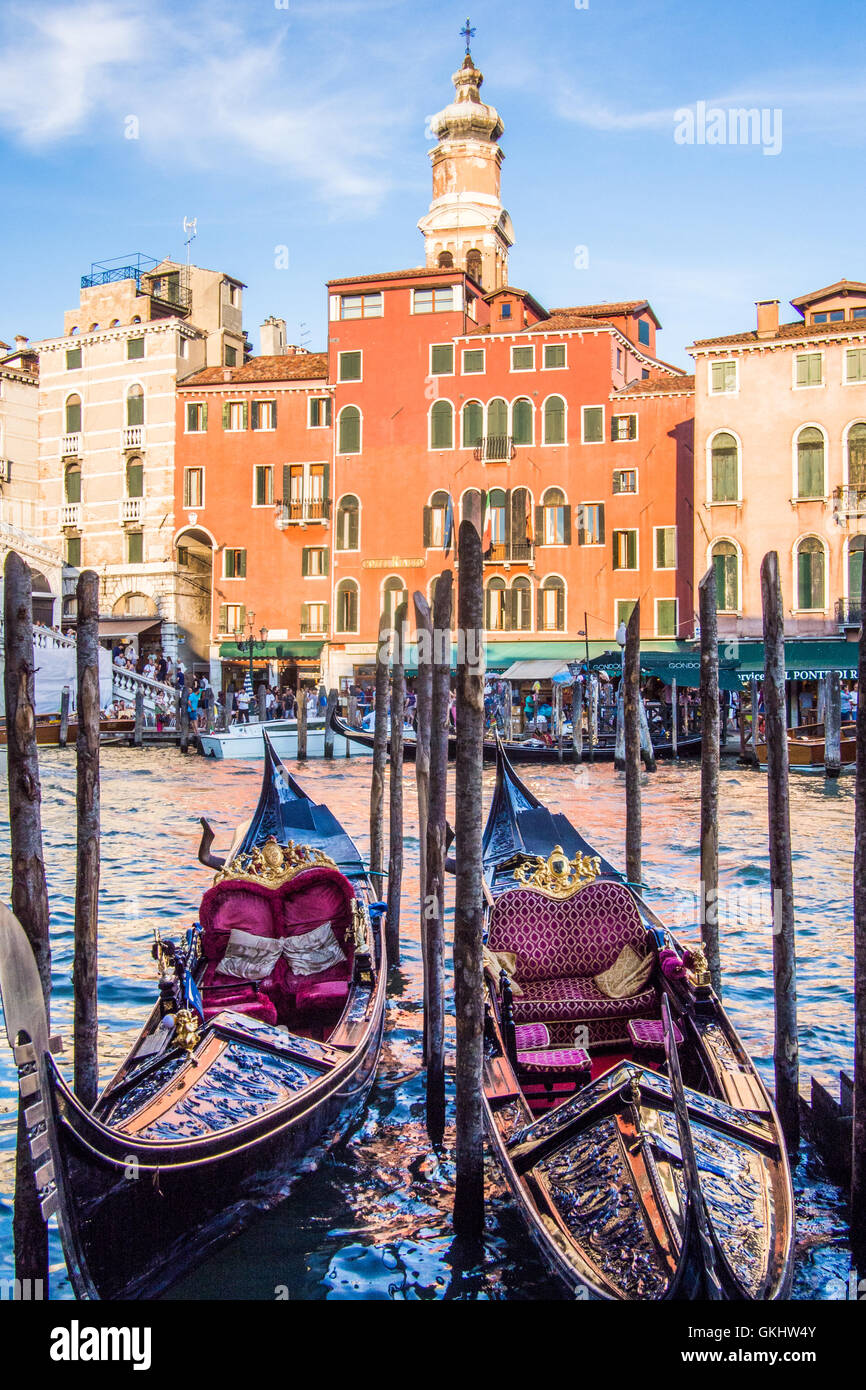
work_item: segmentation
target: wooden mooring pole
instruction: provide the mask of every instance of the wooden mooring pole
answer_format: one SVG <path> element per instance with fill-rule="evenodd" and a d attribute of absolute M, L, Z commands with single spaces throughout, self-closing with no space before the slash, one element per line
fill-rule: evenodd
<path fill-rule="evenodd" d="M 67 746 L 68 736 L 70 701 L 70 690 L 69 686 L 64 686 L 62 690 L 61 697 L 59 741 L 59 746 L 64 749 Z"/>
<path fill-rule="evenodd" d="M 642 837 L 640 776 L 641 768 L 639 689 L 640 661 L 640 600 L 635 605 L 627 625 L 623 679 L 623 716 L 626 805 L 626 873 L 628 881 L 638 889 L 641 882 L 641 841 Z"/>
<path fill-rule="evenodd" d="M 402 603 L 396 608 L 391 674 L 390 763 L 389 790 L 389 850 L 387 896 L 386 940 L 388 964 L 393 967 L 400 962 L 400 913 L 403 859 L 403 733 L 405 694 L 404 661 L 403 651 L 408 608 L 407 603 Z"/>
<path fill-rule="evenodd" d="M 572 740 L 575 762 L 581 762 L 583 757 L 583 703 L 585 682 L 583 677 L 578 677 L 575 681 L 573 688 L 572 701 Z"/>
<path fill-rule="evenodd" d="M 851 1199 L 850 1203 L 853 1264 L 863 1278 L 866 1274 L 866 697 L 866 623 L 862 623 L 860 631 L 858 673 L 858 702 L 856 728 L 856 749 L 854 859 L 854 1073 Z M 860 614 L 866 614 L 866 566 L 863 567 Z"/>
<path fill-rule="evenodd" d="M 717 635 L 717 605 L 715 571 L 711 566 L 699 582 L 701 739 L 700 892 L 700 919 L 702 940 L 713 988 L 721 998 L 721 973 L 718 910 L 718 833 L 720 734 L 718 646 Z"/>
<path fill-rule="evenodd" d="M 44 867 L 40 806 L 41 794 L 36 736 L 31 574 L 24 561 L 14 552 L 8 552 L 4 569 L 4 636 L 5 658 L 4 683 L 7 737 L 7 768 L 10 826 L 11 906 L 26 935 L 36 958 L 47 1015 L 50 1009 L 51 967 L 48 899 Z M 48 1296 L 48 1237 L 39 1202 L 22 1104 L 18 1119 L 13 1235 L 16 1279 L 36 1282 Z"/>
<path fill-rule="evenodd" d="M 758 760 L 757 750 L 759 733 L 759 717 L 758 713 L 759 699 L 759 685 L 757 677 L 750 677 L 751 727 L 749 741 L 749 752 L 747 756 L 753 766 L 758 766 Z"/>
<path fill-rule="evenodd" d="M 483 666 L 483 562 L 480 537 L 472 521 L 462 521 L 459 532 L 456 795 L 456 879 L 454 955 L 456 1031 L 456 1173 L 454 1225 L 457 1236 L 468 1241 L 479 1241 L 483 1230 L 484 1210 L 482 1089 L 483 1035 L 482 947 L 483 912 L 482 865 Z"/>
<path fill-rule="evenodd" d="M 453 575 L 447 569 L 436 580 L 433 605 L 433 661 L 431 698 L 430 767 L 426 859 L 426 900 L 427 1000 L 428 1014 L 426 1028 L 427 1056 L 427 1084 L 426 1113 L 428 1134 L 434 1145 L 441 1144 L 445 1128 L 444 989 L 444 939 L 447 775 L 450 714 L 450 679 Z"/>
<path fill-rule="evenodd" d="M 433 669 L 433 626 L 430 608 L 425 596 L 418 590 L 413 595 L 417 641 L 416 716 L 416 744 L 415 771 L 419 834 L 420 932 L 424 1012 L 423 1031 L 423 1046 L 425 1061 L 427 1057 L 427 1031 L 429 1015 L 429 1000 L 426 903 L 428 891 L 427 882 L 427 833 L 429 797 L 431 725 Z"/>
<path fill-rule="evenodd" d="M 388 730 L 388 693 L 390 654 L 392 635 L 388 616 L 384 611 L 380 619 L 376 658 L 373 761 L 371 779 L 370 810 L 370 871 L 381 899 L 384 886 L 384 773 L 387 756 Z"/>
<path fill-rule="evenodd" d="M 764 681 L 764 711 L 767 752 L 770 868 L 773 908 L 773 954 L 775 1021 L 774 1059 L 776 1104 L 789 1151 L 795 1152 L 799 1145 L 799 1079 L 794 908 L 789 803 L 789 776 L 785 696 L 784 615 L 777 552 L 766 553 L 761 566 L 761 580 L 765 658 Z"/>
<path fill-rule="evenodd" d="M 137 689 L 135 696 L 135 716 L 133 738 L 133 746 L 141 748 L 143 741 L 144 707 L 144 695 L 143 690 Z"/>
<path fill-rule="evenodd" d="M 824 715 L 825 739 L 825 775 L 831 779 L 839 778 L 841 770 L 841 675 L 838 669 L 829 671 L 826 680 L 826 693 Z"/>
<path fill-rule="evenodd" d="M 77 781 L 77 865 L 75 907 L 75 944 L 73 974 L 74 1018 L 74 1088 L 81 1102 L 91 1109 L 98 1093 L 97 985 L 98 969 L 98 894 L 100 870 L 99 695 L 99 577 L 93 570 L 84 570 L 77 580 L 77 664 L 78 686 Z"/>
<path fill-rule="evenodd" d="M 332 760 L 334 757 L 335 732 L 332 726 L 332 717 L 336 711 L 339 697 L 337 689 L 331 688 L 328 692 L 325 719 L 324 750 L 324 758 Z"/>
<path fill-rule="evenodd" d="M 307 755 L 307 705 L 306 692 L 299 686 L 297 702 L 297 759 L 305 762 Z"/>
<path fill-rule="evenodd" d="M 674 760 L 678 759 L 678 689 L 675 677 L 671 682 L 672 709 L 671 714 L 671 746 L 672 756 Z"/>

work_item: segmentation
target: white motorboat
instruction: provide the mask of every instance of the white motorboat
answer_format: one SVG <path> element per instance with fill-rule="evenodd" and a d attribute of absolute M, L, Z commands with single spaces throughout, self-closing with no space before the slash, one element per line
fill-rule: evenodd
<path fill-rule="evenodd" d="M 297 720 L 293 718 L 263 722 L 235 723 L 227 731 L 210 733 L 200 732 L 198 736 L 203 755 L 221 759 L 239 759 L 258 760 L 264 758 L 264 741 L 261 732 L 266 729 L 275 752 L 283 760 L 297 759 Z M 320 757 L 324 755 L 325 726 L 322 717 L 310 718 L 307 725 L 307 757 Z M 335 736 L 335 756 L 346 756 L 348 740 Z M 350 756 L 363 755 L 363 751 L 351 745 Z"/>

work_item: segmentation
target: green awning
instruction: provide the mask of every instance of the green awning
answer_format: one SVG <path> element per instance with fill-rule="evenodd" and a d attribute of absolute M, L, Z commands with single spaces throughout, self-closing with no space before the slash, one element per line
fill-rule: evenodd
<path fill-rule="evenodd" d="M 320 656 L 324 643 L 320 641 L 284 641 L 257 643 L 254 652 L 254 661 L 314 660 Z M 225 661 L 248 662 L 249 658 L 248 653 L 242 650 L 234 643 L 223 643 L 220 648 L 220 659 Z"/>
<path fill-rule="evenodd" d="M 499 676 L 516 662 L 542 661 L 548 663 L 565 663 L 585 660 L 586 644 L 582 638 L 575 637 L 560 641 L 543 641 L 533 640 L 504 642 L 488 641 L 486 645 L 486 671 Z M 410 644 L 406 654 L 405 670 L 407 675 L 417 675 L 417 648 Z M 590 657 L 604 651 L 605 643 L 601 641 L 589 641 Z M 452 643 L 451 670 L 456 671 L 457 650 Z"/>
<path fill-rule="evenodd" d="M 841 639 L 792 639 L 785 643 L 785 676 L 787 680 L 819 680 L 830 670 L 840 670 L 843 679 L 857 679 L 857 644 Z M 696 645 L 678 644 L 665 649 L 660 646 L 653 648 L 641 646 L 641 673 L 646 676 L 656 676 L 669 686 L 674 679 L 680 687 L 698 688 L 700 684 L 700 652 Z M 719 643 L 719 683 L 722 690 L 738 690 L 753 677 L 763 678 L 764 670 L 764 644 L 759 641 L 739 641 L 725 637 Z M 616 677 L 621 671 L 621 651 L 610 649 L 589 661 L 590 670 L 603 670 Z"/>
<path fill-rule="evenodd" d="M 785 680 L 811 681 L 820 680 L 828 671 L 839 670 L 842 679 L 855 680 L 858 674 L 858 643 L 841 638 L 832 639 L 792 639 L 785 642 Z M 752 676 L 764 677 L 764 647 L 762 642 L 739 642 L 738 651 L 738 669 L 741 683 L 747 683 Z"/>

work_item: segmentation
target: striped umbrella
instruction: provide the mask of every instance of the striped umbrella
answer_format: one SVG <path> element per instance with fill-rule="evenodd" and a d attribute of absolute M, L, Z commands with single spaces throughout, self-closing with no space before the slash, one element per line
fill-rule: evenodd
<path fill-rule="evenodd" d="M 254 692 L 249 670 L 247 669 L 245 673 L 244 684 L 244 692 L 252 699 L 254 695 Z"/>

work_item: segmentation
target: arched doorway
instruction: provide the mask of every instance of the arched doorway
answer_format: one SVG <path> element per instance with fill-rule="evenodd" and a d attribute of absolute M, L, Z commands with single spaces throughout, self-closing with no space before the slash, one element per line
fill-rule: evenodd
<path fill-rule="evenodd" d="M 214 545 L 212 537 L 204 529 L 192 527 L 179 532 L 175 540 L 175 552 L 177 564 L 177 600 L 178 650 L 181 658 L 190 670 L 206 672 L 210 670 L 210 646 L 220 627 L 220 610 L 212 612 L 212 605 L 219 605 L 225 602 L 218 593 L 214 596 L 213 581 L 213 565 Z"/>

